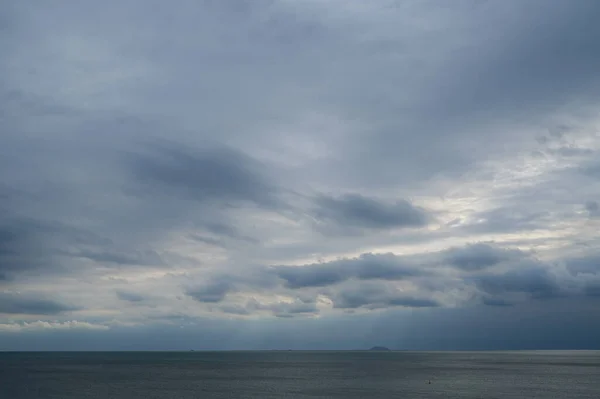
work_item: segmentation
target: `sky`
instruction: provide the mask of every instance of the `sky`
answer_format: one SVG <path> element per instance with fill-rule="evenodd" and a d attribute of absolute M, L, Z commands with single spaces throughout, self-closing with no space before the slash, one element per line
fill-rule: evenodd
<path fill-rule="evenodd" d="M 599 2 L 592 0 L 419 0 L 233 0 L 229 1 L 89 0 L 5 0 L 0 6 L 0 337 L 0 350 L 360 349 L 382 344 L 397 349 L 600 349 L 600 47 Z"/>

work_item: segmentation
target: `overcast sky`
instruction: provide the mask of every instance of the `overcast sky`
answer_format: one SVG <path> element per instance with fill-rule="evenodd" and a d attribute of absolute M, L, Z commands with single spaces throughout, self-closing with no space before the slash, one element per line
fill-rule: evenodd
<path fill-rule="evenodd" d="M 351 349 L 381 345 L 407 349 L 600 348 L 600 23 L 600 2 L 593 0 L 394 1 L 390 0 L 189 0 L 30 1 L 6 0 L 0 6 L 0 349 Z"/>

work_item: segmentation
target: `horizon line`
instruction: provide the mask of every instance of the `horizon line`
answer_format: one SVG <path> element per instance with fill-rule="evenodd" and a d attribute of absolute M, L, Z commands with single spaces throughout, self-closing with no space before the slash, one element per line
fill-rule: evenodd
<path fill-rule="evenodd" d="M 0 353 L 62 353 L 66 352 L 81 353 L 88 353 L 92 352 L 103 353 L 121 353 L 144 352 L 177 353 L 195 353 L 218 352 L 373 352 L 377 353 L 394 352 L 492 352 L 585 352 L 593 351 L 600 352 L 599 348 L 591 349 L 548 349 L 532 348 L 530 349 L 394 349 L 382 350 L 360 349 L 190 349 L 186 350 L 182 349 L 159 349 L 97 350 L 92 349 L 82 350 L 6 350 L 0 349 Z"/>

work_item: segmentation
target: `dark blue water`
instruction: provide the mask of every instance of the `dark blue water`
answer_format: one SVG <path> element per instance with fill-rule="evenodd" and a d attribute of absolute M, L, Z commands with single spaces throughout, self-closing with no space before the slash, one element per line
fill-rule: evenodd
<path fill-rule="evenodd" d="M 569 398 L 600 398 L 600 352 L 339 352 L 185 352 L 59 353 L 0 353 L 0 398 L 15 399 L 50 398 L 65 399 L 240 398 L 546 398 L 558 399 Z"/>

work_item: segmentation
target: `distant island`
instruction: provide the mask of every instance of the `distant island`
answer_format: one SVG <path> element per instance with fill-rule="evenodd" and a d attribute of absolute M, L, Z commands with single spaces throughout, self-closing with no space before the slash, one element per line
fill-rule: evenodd
<path fill-rule="evenodd" d="M 390 351 L 390 349 L 386 347 L 380 346 L 375 346 L 369 349 L 371 351 Z"/>

